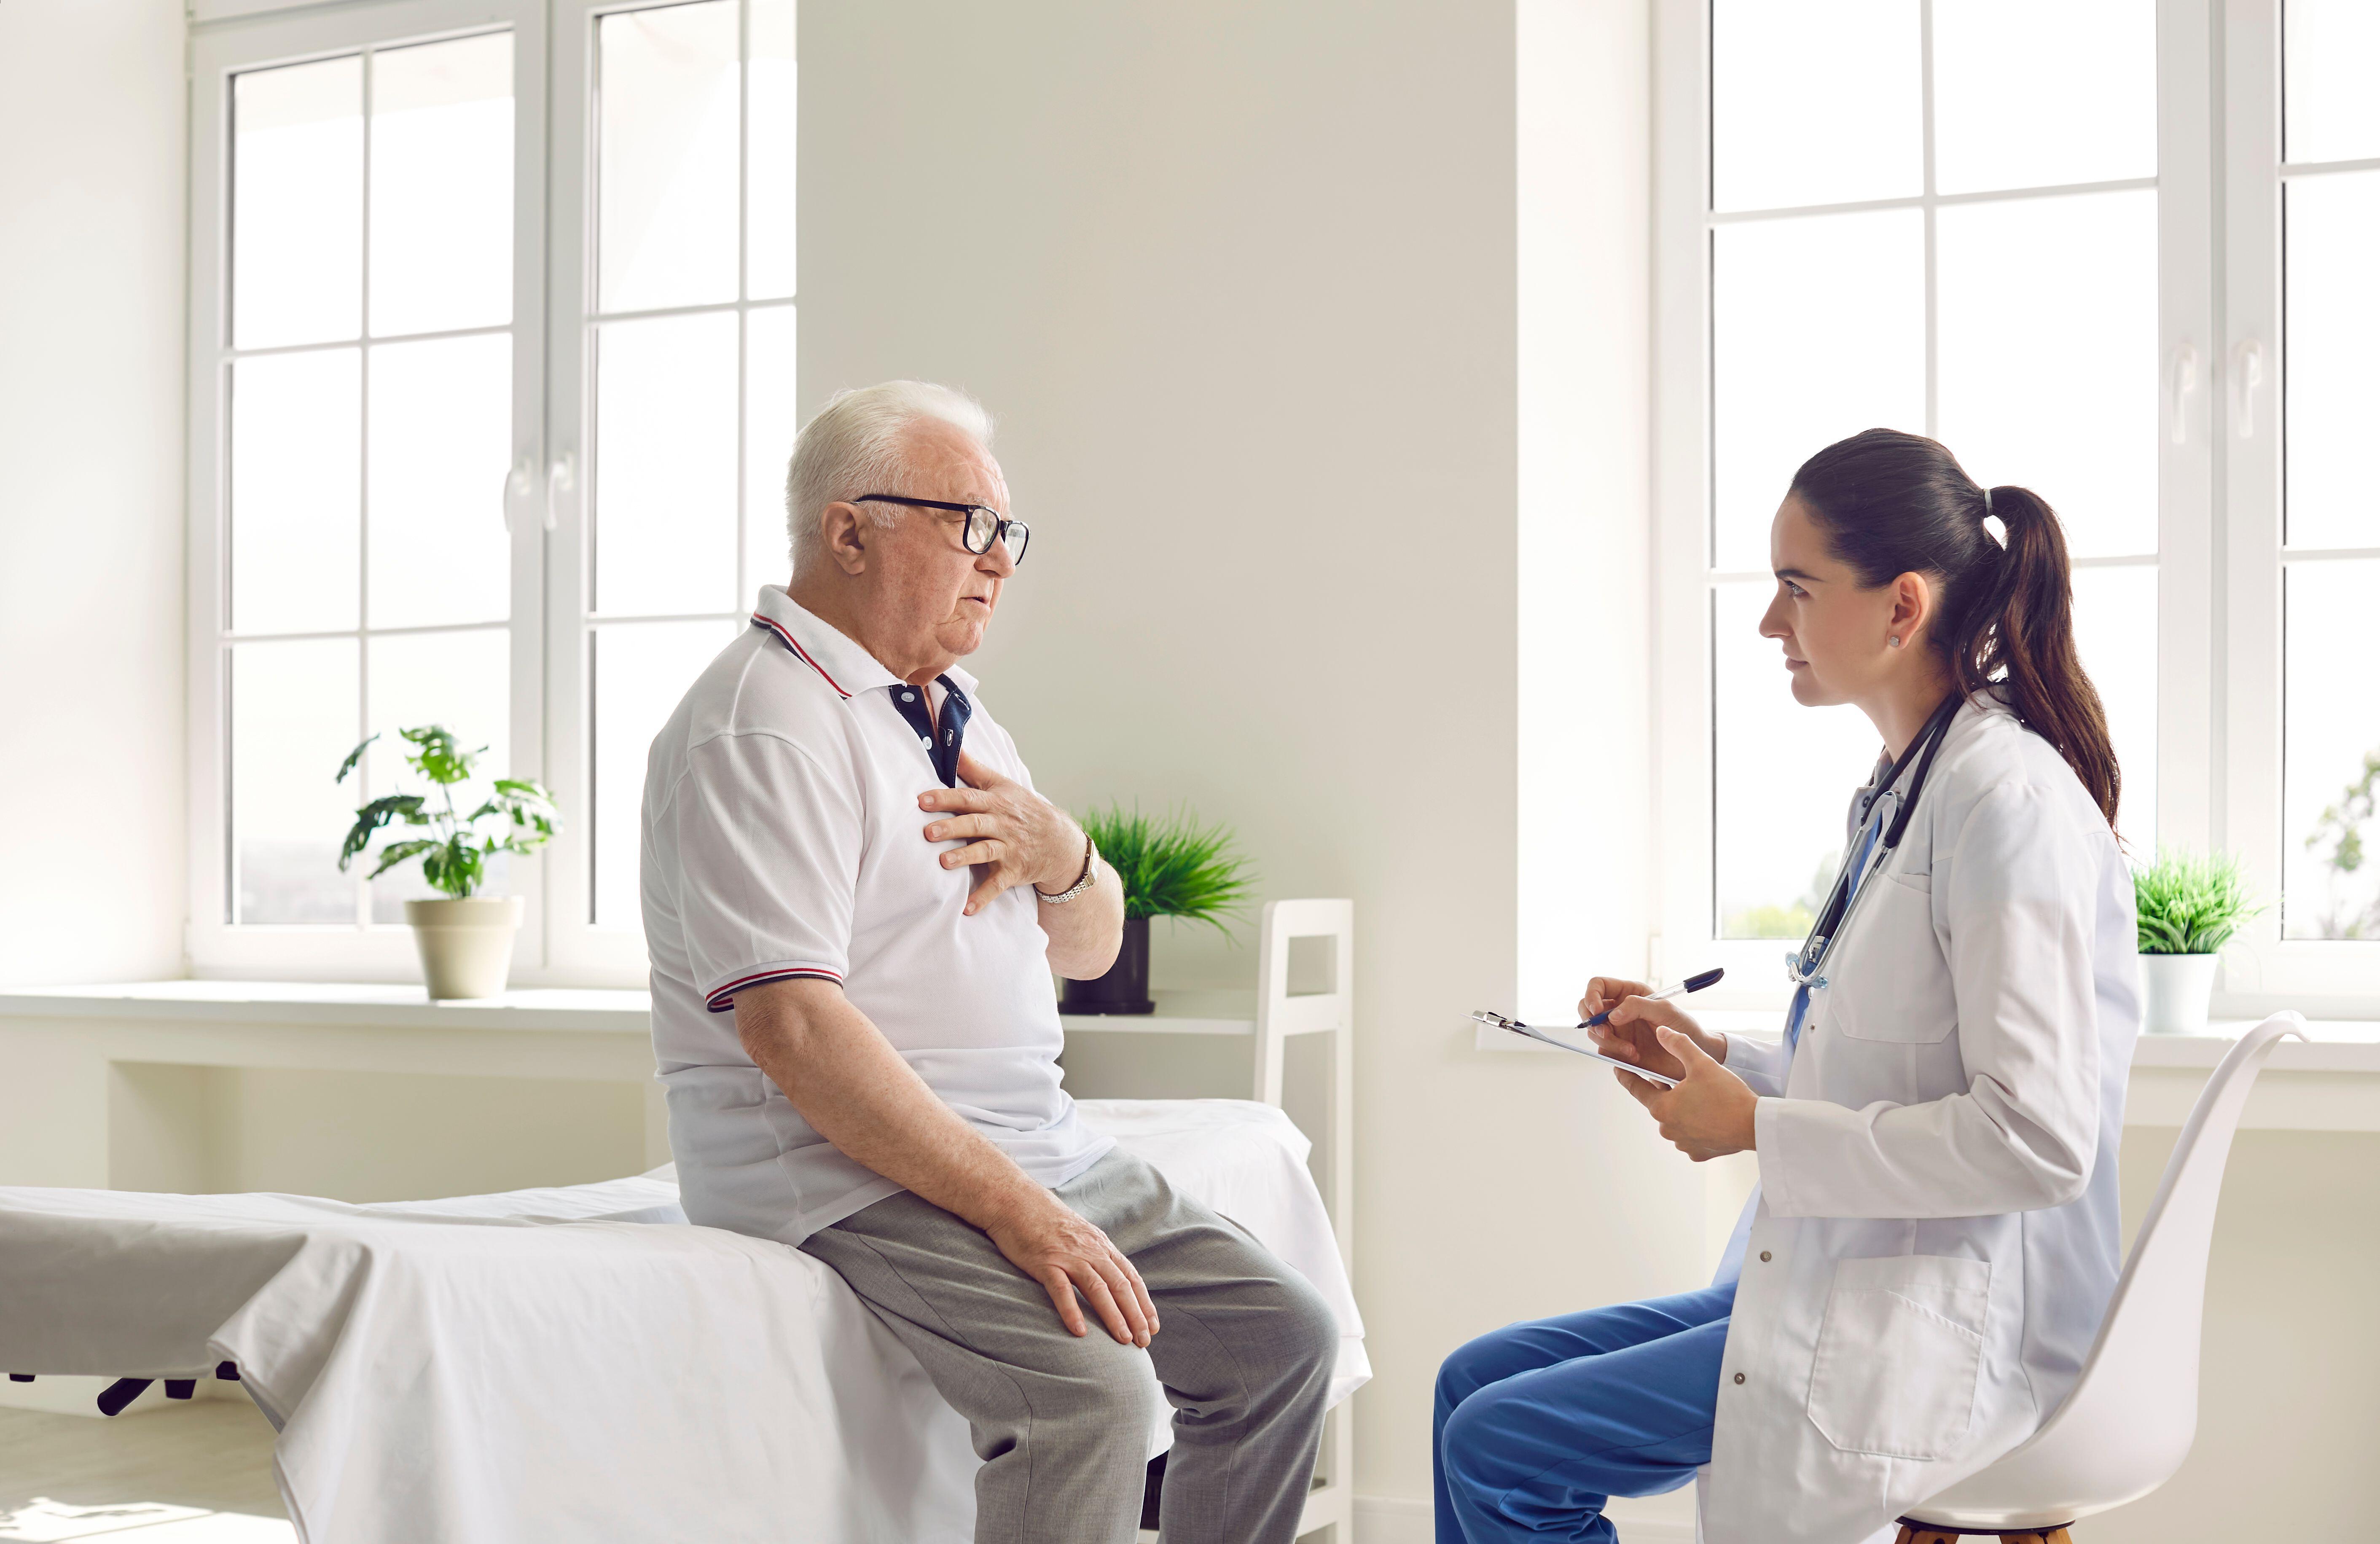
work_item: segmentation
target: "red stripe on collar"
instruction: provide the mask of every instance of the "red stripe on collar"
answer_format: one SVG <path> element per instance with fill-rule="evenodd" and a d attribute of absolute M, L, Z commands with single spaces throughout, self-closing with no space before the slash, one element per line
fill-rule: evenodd
<path fill-rule="evenodd" d="M 841 698 L 848 699 L 852 694 L 840 687 L 832 675 L 810 656 L 784 627 L 764 614 L 755 613 L 752 619 L 755 623 L 769 628 L 794 652 L 821 676 Z"/>

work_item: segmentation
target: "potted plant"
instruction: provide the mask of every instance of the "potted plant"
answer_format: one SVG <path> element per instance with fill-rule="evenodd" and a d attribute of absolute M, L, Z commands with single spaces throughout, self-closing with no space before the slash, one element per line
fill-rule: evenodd
<path fill-rule="evenodd" d="M 453 795 L 486 748 L 463 752 L 449 729 L 431 725 L 399 730 L 399 736 L 412 747 L 404 759 L 436 792 L 436 804 L 426 794 L 404 793 L 382 796 L 358 808 L 337 861 L 343 873 L 366 850 L 376 833 L 394 822 L 432 833 L 389 843 L 368 879 L 419 857 L 426 881 L 447 898 L 407 900 L 406 919 L 412 926 L 431 999 L 492 997 L 503 992 L 524 904 L 519 896 L 482 897 L 475 894 L 484 880 L 487 859 L 501 851 L 527 856 L 554 835 L 556 814 L 549 793 L 533 781 L 497 778 L 490 796 L 468 815 L 457 814 Z M 344 782 L 378 735 L 358 745 L 342 762 L 334 781 Z"/>
<path fill-rule="evenodd" d="M 2134 872 L 2138 934 L 2143 986 L 2143 1032 L 2168 1034 L 2204 1033 L 2218 951 L 2244 920 L 2262 908 L 2252 906 L 2235 858 L 2228 856 L 2199 857 L 2162 849 L 2155 863 Z"/>
<path fill-rule="evenodd" d="M 1189 810 L 1155 818 L 1112 806 L 1088 813 L 1082 824 L 1123 884 L 1125 907 L 1123 944 L 1114 965 L 1101 978 L 1065 981 L 1060 1011 L 1071 1014 L 1148 1014 L 1155 1010 L 1148 988 L 1149 918 L 1164 917 L 1206 922 L 1229 934 L 1223 918 L 1243 914 L 1252 881 L 1246 859 L 1232 851 L 1232 835 L 1221 827 L 1202 828 Z"/>

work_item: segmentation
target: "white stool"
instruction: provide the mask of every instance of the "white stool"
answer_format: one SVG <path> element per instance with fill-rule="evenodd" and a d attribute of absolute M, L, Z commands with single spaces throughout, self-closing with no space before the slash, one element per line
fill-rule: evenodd
<path fill-rule="evenodd" d="M 2287 1010 L 2266 1018 L 2236 1043 L 2214 1071 L 2189 1117 L 2130 1254 L 2094 1346 L 2071 1392 L 2037 1433 L 1988 1467 L 1954 1485 L 1904 1515 L 1897 1544 L 1947 1544 L 1961 1536 L 1996 1535 L 2011 1544 L 2067 1544 L 2071 1523 L 2147 1495 L 2177 1472 L 2194 1441 L 2204 1283 L 2216 1206 L 2229 1146 L 2257 1074 L 2281 1036 L 2307 1039 L 2301 1015 Z"/>

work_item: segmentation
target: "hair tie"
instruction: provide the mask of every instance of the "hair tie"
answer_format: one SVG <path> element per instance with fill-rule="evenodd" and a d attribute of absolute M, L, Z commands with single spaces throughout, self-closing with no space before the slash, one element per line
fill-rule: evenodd
<path fill-rule="evenodd" d="M 2006 522 L 1992 512 L 1992 490 L 1986 487 L 1983 490 L 1984 508 L 1980 523 L 1987 535 L 2004 551 L 2008 544 L 2008 533 Z"/>

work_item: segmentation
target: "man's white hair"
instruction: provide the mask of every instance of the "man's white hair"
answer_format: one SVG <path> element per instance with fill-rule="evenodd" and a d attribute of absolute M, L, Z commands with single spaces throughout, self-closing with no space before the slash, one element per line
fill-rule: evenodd
<path fill-rule="evenodd" d="M 820 550 L 820 516 L 828 505 L 873 492 L 901 492 L 905 461 L 905 432 L 918 420 L 940 420 L 958 427 L 988 453 L 994 425 L 983 405 L 963 391 L 941 384 L 909 380 L 897 380 L 840 392 L 798 432 L 789 464 L 785 497 L 793 570 L 800 574 Z M 879 528 L 891 527 L 904 512 L 904 505 L 865 505 Z"/>

